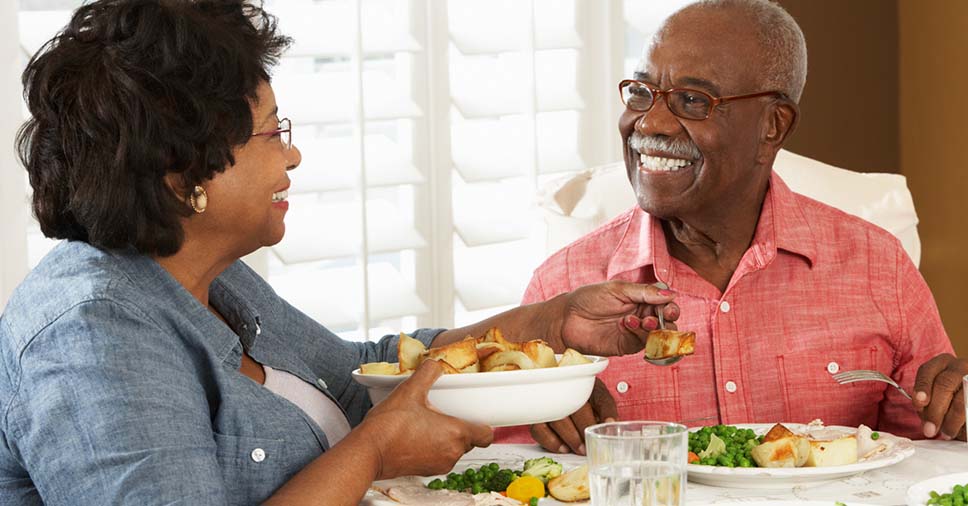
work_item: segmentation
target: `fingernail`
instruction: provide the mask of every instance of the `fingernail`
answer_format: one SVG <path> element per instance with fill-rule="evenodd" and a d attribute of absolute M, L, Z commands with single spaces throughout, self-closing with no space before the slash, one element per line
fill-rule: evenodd
<path fill-rule="evenodd" d="M 658 320 L 654 317 L 650 316 L 641 321 L 642 328 L 649 330 L 655 330 L 658 326 Z"/>
<path fill-rule="evenodd" d="M 617 420 L 615 418 L 611 417 L 607 417 L 604 421 L 604 423 L 613 423 Z"/>
<path fill-rule="evenodd" d="M 662 289 L 658 291 L 659 294 L 665 296 L 672 296 L 677 294 L 677 292 L 673 290 L 669 289 Z"/>
<path fill-rule="evenodd" d="M 633 315 L 629 315 L 626 319 L 626 326 L 629 328 L 639 328 L 641 323 L 639 319 L 637 317 Z"/>
<path fill-rule="evenodd" d="M 940 432 L 939 434 L 939 438 L 942 440 L 949 441 L 953 439 L 951 436 L 949 436 L 943 432 Z"/>
<path fill-rule="evenodd" d="M 585 445 L 583 444 L 581 445 L 580 445 L 577 451 L 578 454 L 581 455 L 585 455 L 586 449 Z"/>
<path fill-rule="evenodd" d="M 562 453 L 560 454 L 568 453 L 569 449 L 566 445 L 561 445 L 558 450 L 557 453 Z"/>
<path fill-rule="evenodd" d="M 926 438 L 933 438 L 937 432 L 937 428 L 935 424 L 931 422 L 926 422 L 923 426 L 923 432 Z"/>
<path fill-rule="evenodd" d="M 915 393 L 915 400 L 919 402 L 925 402 L 927 399 L 927 394 L 924 392 L 920 391 Z"/>

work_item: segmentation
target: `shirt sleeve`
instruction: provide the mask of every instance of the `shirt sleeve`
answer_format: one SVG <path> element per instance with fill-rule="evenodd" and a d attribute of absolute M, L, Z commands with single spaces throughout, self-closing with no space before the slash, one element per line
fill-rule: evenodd
<path fill-rule="evenodd" d="M 898 271 L 895 301 L 900 318 L 899 333 L 896 346 L 893 379 L 912 395 L 917 372 L 920 366 L 938 354 L 953 353 L 953 348 L 944 328 L 934 299 L 928 286 L 917 269 L 903 250 L 898 246 L 896 265 Z M 880 409 L 879 428 L 894 434 L 917 439 L 923 438 L 920 419 L 910 400 L 904 397 L 895 388 L 888 388 Z"/>
<path fill-rule="evenodd" d="M 525 291 L 521 304 L 526 305 L 545 301 L 547 298 L 544 293 L 540 277 L 540 271 L 536 271 Z"/>
<path fill-rule="evenodd" d="M 206 365 L 166 341 L 180 337 L 165 332 L 135 308 L 116 302 L 97 300 L 77 305 L 31 339 L 20 358 L 20 381 L 8 411 L 8 448 L 23 466 L 46 504 L 227 504 L 227 498 L 216 456 L 216 446 L 210 419 L 210 403 L 197 371 Z"/>

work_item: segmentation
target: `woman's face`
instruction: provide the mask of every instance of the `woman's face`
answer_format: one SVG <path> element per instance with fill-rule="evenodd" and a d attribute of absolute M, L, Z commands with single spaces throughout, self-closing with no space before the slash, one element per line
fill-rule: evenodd
<path fill-rule="evenodd" d="M 221 245 L 238 258 L 261 247 L 276 244 L 283 238 L 285 230 L 284 218 L 289 204 L 285 197 L 290 184 L 287 171 L 295 168 L 301 161 L 300 151 L 294 146 L 287 150 L 280 134 L 251 136 L 247 143 L 234 150 L 235 163 L 203 185 L 208 195 L 206 211 L 189 219 L 198 227 L 186 227 L 186 239 L 196 239 L 212 246 Z M 264 81 L 257 90 L 258 102 L 252 104 L 253 134 L 272 131 L 279 128 L 279 116 L 273 89 Z"/>

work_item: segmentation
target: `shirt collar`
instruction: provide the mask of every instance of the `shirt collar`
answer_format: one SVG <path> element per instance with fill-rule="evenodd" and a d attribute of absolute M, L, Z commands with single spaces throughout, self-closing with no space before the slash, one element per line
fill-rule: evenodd
<path fill-rule="evenodd" d="M 773 171 L 750 249 L 762 267 L 772 261 L 778 250 L 801 256 L 812 266 L 817 254 L 815 237 L 809 222 L 806 218 L 796 196 L 775 172 Z M 673 285 L 674 272 L 660 220 L 652 217 L 637 207 L 632 213 L 625 231 L 608 265 L 607 279 L 611 279 L 622 273 L 651 266 L 655 279 Z M 645 282 L 653 281 L 647 278 Z"/>
<path fill-rule="evenodd" d="M 125 275 L 148 296 L 153 297 L 162 305 L 173 306 L 199 329 L 206 334 L 205 342 L 220 359 L 238 363 L 241 358 L 238 348 L 240 343 L 247 349 L 253 347 L 261 328 L 261 323 L 257 311 L 239 294 L 246 293 L 223 273 L 213 281 L 209 295 L 211 304 L 217 308 L 239 335 L 228 328 L 193 296 L 159 264 L 151 258 L 132 250 L 112 252 Z"/>

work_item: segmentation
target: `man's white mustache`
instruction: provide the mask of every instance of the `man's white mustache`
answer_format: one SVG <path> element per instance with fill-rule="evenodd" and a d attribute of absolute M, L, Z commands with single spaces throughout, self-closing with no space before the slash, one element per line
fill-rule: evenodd
<path fill-rule="evenodd" d="M 632 149 L 640 152 L 645 151 L 659 151 L 667 155 L 679 158 L 693 160 L 698 159 L 702 156 L 699 150 L 692 141 L 674 140 L 665 137 L 653 136 L 645 136 L 634 131 L 628 142 Z"/>

